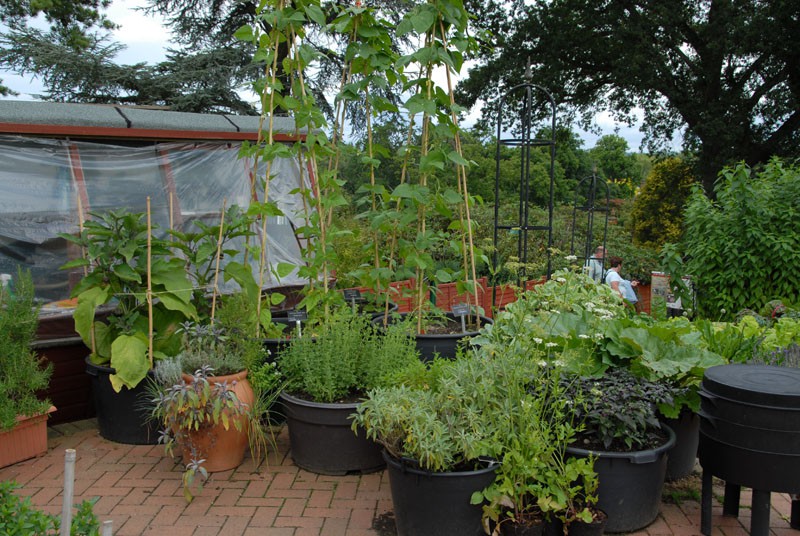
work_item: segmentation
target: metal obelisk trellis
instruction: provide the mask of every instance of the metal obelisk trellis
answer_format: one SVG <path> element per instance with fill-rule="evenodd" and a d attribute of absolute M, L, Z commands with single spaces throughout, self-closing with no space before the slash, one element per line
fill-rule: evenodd
<path fill-rule="evenodd" d="M 607 182 L 597 176 L 596 167 L 591 175 L 581 180 L 576 187 L 572 221 L 572 229 L 570 254 L 582 258 L 585 267 L 593 256 L 595 248 L 595 217 L 598 212 L 605 214 L 603 225 L 602 240 L 596 245 L 601 245 L 606 249 L 610 202 L 610 192 Z M 585 228 L 578 225 L 578 211 L 582 211 L 585 215 Z M 583 243 L 579 243 L 580 251 L 576 251 L 576 233 L 583 238 Z M 601 261 L 602 270 L 604 274 L 607 261 L 605 255 Z"/>
<path fill-rule="evenodd" d="M 517 237 L 517 252 L 520 268 L 517 273 L 517 283 L 521 288 L 527 278 L 527 268 L 530 252 L 530 234 L 534 232 L 547 232 L 546 265 L 546 275 L 549 280 L 551 273 L 551 263 L 550 252 L 553 240 L 553 231 L 554 180 L 556 148 L 556 106 L 552 95 L 544 89 L 531 83 L 524 83 L 509 90 L 500 100 L 497 123 L 494 230 L 493 247 L 493 273 L 498 274 L 500 232 L 515 233 Z M 531 160 L 532 150 L 537 147 L 549 148 L 550 166 L 549 164 L 548 225 L 529 225 L 529 210 L 531 203 Z M 518 216 L 516 222 L 500 222 L 499 208 L 500 204 L 501 147 L 513 147 L 519 150 L 519 193 Z M 535 126 L 535 118 L 550 116 L 550 137 L 536 137 Z M 505 124 L 503 120 L 506 112 L 505 107 L 512 99 L 516 99 L 520 106 L 512 108 L 520 110 L 519 116 Z M 492 283 L 492 306 L 496 307 L 496 282 Z M 511 129 L 515 134 L 508 135 L 504 127 Z M 525 78 L 529 78 L 528 71 Z"/>

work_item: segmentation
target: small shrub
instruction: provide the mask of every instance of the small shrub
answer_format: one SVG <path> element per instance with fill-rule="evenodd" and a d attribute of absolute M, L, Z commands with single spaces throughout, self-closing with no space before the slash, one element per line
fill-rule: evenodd
<path fill-rule="evenodd" d="M 29 497 L 20 497 L 12 492 L 21 486 L 12 481 L 2 481 L 0 485 L 0 534 L 7 536 L 55 536 L 60 534 L 61 521 L 59 516 L 43 512 L 34 508 Z M 93 511 L 93 506 L 97 499 L 90 501 L 84 501 L 78 505 L 77 510 L 72 520 L 70 532 L 72 536 L 98 536 L 100 524 Z"/>
<path fill-rule="evenodd" d="M 686 273 L 691 274 L 697 293 L 698 313 L 708 318 L 716 318 L 724 310 L 723 319 L 729 319 L 738 311 L 745 309 L 761 310 L 770 300 L 783 299 L 795 304 L 800 298 L 800 216 L 800 166 L 786 165 L 775 159 L 757 173 L 742 164 L 723 170 L 715 187 L 716 201 L 712 200 L 699 188 L 694 191 L 687 206 L 685 222 L 686 230 L 682 245 L 686 258 Z"/>
<path fill-rule="evenodd" d="M 21 415 L 31 416 L 45 412 L 50 406 L 49 401 L 39 400 L 36 392 L 45 389 L 48 385 L 53 366 L 46 366 L 30 347 L 30 343 L 34 340 L 38 324 L 38 309 L 34 301 L 34 287 L 30 273 L 20 270 L 17 276 L 13 295 L 8 289 L 0 288 L 0 430 L 11 429 L 16 423 L 16 416 Z"/>
<path fill-rule="evenodd" d="M 632 225 L 633 237 L 636 242 L 645 246 L 658 247 L 667 242 L 677 241 L 682 233 L 683 210 L 691 191 L 691 186 L 695 181 L 690 165 L 679 158 L 669 158 L 654 165 L 634 203 L 632 214 Z"/>

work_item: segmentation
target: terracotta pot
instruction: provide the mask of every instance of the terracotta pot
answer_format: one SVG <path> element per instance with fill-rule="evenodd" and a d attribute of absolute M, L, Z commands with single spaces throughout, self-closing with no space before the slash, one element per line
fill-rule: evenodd
<path fill-rule="evenodd" d="M 32 458 L 39 456 L 47 452 L 47 431 L 46 427 L 49 414 L 57 410 L 52 405 L 46 412 L 32 417 L 18 416 L 16 425 L 9 430 L 0 432 L 0 468 L 4 467 Z"/>
<path fill-rule="evenodd" d="M 192 459 L 192 447 L 194 447 L 195 455 L 198 459 L 204 459 L 203 467 L 209 472 L 219 472 L 236 468 L 242 463 L 248 446 L 248 432 L 247 419 L 242 416 L 230 417 L 229 430 L 225 429 L 222 423 L 205 427 L 189 433 L 188 445 L 184 445 L 183 452 L 183 462 L 187 465 Z M 243 371 L 236 374 L 221 376 L 209 376 L 207 380 L 211 386 L 218 383 L 227 382 L 228 388 L 234 392 L 242 404 L 252 407 L 255 397 L 252 387 L 246 377 L 248 371 Z M 187 383 L 192 382 L 192 375 L 183 374 L 183 380 Z M 238 431 L 234 423 L 238 420 L 242 426 Z"/>

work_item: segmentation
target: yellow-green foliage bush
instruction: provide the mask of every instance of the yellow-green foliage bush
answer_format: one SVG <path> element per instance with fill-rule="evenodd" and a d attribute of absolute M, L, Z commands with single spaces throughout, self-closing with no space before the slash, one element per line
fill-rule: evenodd
<path fill-rule="evenodd" d="M 634 241 L 642 245 L 653 247 L 659 247 L 665 243 L 678 241 L 682 233 L 683 208 L 691 192 L 691 187 L 695 180 L 690 165 L 681 159 L 673 156 L 654 165 L 634 203 L 632 214 L 632 230 Z"/>

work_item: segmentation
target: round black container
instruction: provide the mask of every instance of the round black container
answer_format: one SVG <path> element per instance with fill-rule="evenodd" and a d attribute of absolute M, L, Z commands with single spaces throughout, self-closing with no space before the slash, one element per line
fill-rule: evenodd
<path fill-rule="evenodd" d="M 701 389 L 700 461 L 704 470 L 729 482 L 761 490 L 794 493 L 800 491 L 800 369 L 762 365 L 731 364 L 709 368 L 705 373 Z"/>
<path fill-rule="evenodd" d="M 351 415 L 356 412 L 357 403 L 320 403 L 303 400 L 292 396 L 287 393 L 281 393 L 280 400 L 284 409 L 289 432 L 292 457 L 296 465 L 311 472 L 328 475 L 344 475 L 350 473 L 370 473 L 381 469 L 385 466 L 381 453 L 381 447 L 376 443 L 366 438 L 362 430 L 356 435 L 351 428 Z"/>
<path fill-rule="evenodd" d="M 118 393 L 113 389 L 109 376 L 115 373 L 114 369 L 110 367 L 92 364 L 88 356 L 85 358 L 86 370 L 90 377 L 92 399 L 95 409 L 100 436 L 108 440 L 125 444 L 135 444 L 150 445 L 158 443 L 158 430 L 149 419 L 149 396 L 147 390 L 147 378 L 141 382 L 133 389 L 124 388 Z"/>
<path fill-rule="evenodd" d="M 398 536 L 480 536 L 484 534 L 481 524 L 482 506 L 470 504 L 470 499 L 472 494 L 485 488 L 495 480 L 496 464 L 474 471 L 456 472 L 432 472 L 420 470 L 402 463 L 384 452 L 383 456 L 387 465 Z"/>
<path fill-rule="evenodd" d="M 607 513 L 608 519 L 604 531 L 612 533 L 635 531 L 652 523 L 658 515 L 667 465 L 668 454 L 675 444 L 675 433 L 667 426 L 661 425 L 670 437 L 664 445 L 653 449 L 631 452 L 607 452 L 589 451 L 579 448 L 567 447 L 567 455 L 578 457 L 587 457 L 591 454 L 596 456 L 594 468 L 599 480 L 598 495 L 598 507 Z"/>
<path fill-rule="evenodd" d="M 696 462 L 699 440 L 700 419 L 698 414 L 688 409 L 684 409 L 676 420 L 664 418 L 660 420 L 676 433 L 675 447 L 670 451 L 667 464 L 666 481 L 674 481 L 685 477 L 691 474 Z"/>
<path fill-rule="evenodd" d="M 276 324 L 284 326 L 284 336 L 279 338 L 266 338 L 263 342 L 264 347 L 269 353 L 267 360 L 271 362 L 275 361 L 280 352 L 290 344 L 291 331 L 296 328 L 290 324 L 287 316 L 280 316 L 278 317 L 273 317 L 272 321 Z"/>
<path fill-rule="evenodd" d="M 477 335 L 479 331 L 467 330 L 469 331 L 449 334 L 430 334 L 424 333 L 415 335 L 416 339 L 416 346 L 420 356 L 420 360 L 424 362 L 432 361 L 436 355 L 445 359 L 455 359 L 460 345 L 464 344 L 472 337 Z M 453 313 L 446 313 L 446 317 L 451 321 L 460 322 L 460 318 L 456 317 Z M 481 325 L 490 324 L 493 322 L 491 318 L 481 316 Z M 373 318 L 373 322 L 378 323 L 383 322 L 383 316 L 379 316 Z M 404 318 L 410 313 L 401 313 L 399 317 Z M 388 320 L 392 322 L 392 316 Z M 466 318 L 467 322 L 469 322 L 469 317 Z"/>

